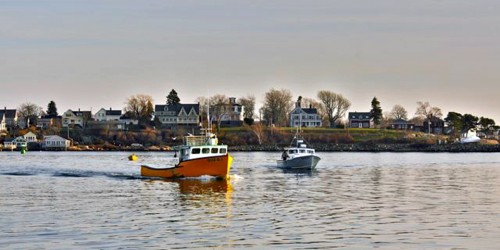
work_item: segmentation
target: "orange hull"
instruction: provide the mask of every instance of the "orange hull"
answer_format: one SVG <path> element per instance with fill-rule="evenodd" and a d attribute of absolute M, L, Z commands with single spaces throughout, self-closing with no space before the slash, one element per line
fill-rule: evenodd
<path fill-rule="evenodd" d="M 143 165 L 141 167 L 141 175 L 149 177 L 174 178 L 193 177 L 198 177 L 206 175 L 211 176 L 226 178 L 229 174 L 230 168 L 233 158 L 228 154 L 224 156 L 218 156 L 196 159 L 184 161 L 171 168 L 156 168 Z"/>

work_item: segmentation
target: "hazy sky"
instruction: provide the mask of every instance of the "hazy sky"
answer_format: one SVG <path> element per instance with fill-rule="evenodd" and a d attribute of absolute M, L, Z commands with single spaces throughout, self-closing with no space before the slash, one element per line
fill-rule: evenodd
<path fill-rule="evenodd" d="M 137 94 L 152 95 L 156 104 L 163 104 L 169 91 L 175 88 L 183 102 L 193 102 L 199 96 L 213 95 L 217 93 L 237 97 L 253 94 L 257 97 L 259 107 L 265 92 L 272 88 L 286 88 L 291 90 L 295 100 L 298 95 L 315 99 L 318 90 L 330 90 L 342 94 L 352 102 L 351 111 L 369 111 L 371 99 L 376 95 L 385 111 L 390 111 L 395 104 L 403 105 L 412 117 L 416 109 L 416 101 L 429 101 L 431 105 L 441 107 L 445 116 L 449 110 L 493 118 L 500 124 L 500 1 L 496 0 L 342 0 L 280 0 L 253 0 L 249 1 L 225 0 L 198 1 L 184 0 L 173 1 L 159 0 L 0 0 L 0 107 L 16 108 L 23 102 L 33 102 L 46 109 L 49 100 L 55 100 L 60 114 L 68 109 L 96 110 L 103 108 L 122 109 L 127 97 Z"/>

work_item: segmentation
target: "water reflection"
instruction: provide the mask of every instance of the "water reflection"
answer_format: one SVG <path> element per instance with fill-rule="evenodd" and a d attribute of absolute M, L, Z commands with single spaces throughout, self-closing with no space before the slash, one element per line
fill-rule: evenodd
<path fill-rule="evenodd" d="M 314 176 L 318 174 L 318 171 L 315 169 L 282 169 L 283 173 L 286 174 L 290 175 L 294 175 L 297 177 L 309 176 L 308 177 Z"/>

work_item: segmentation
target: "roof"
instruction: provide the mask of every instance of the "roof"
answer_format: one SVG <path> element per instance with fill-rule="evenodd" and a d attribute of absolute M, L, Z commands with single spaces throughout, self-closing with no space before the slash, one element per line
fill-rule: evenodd
<path fill-rule="evenodd" d="M 45 141 L 46 140 L 63 140 L 65 141 L 68 140 L 60 136 L 56 135 L 47 135 L 49 136 L 44 136 L 43 140 Z"/>
<path fill-rule="evenodd" d="M 393 121 L 392 124 L 410 124 L 409 122 L 403 119 L 397 119 Z"/>
<path fill-rule="evenodd" d="M 182 107 L 188 114 L 193 107 L 195 111 L 198 115 L 199 113 L 199 107 L 200 107 L 199 103 L 195 103 L 197 104 L 183 104 L 163 105 L 155 105 L 155 112 L 167 111 L 164 109 L 167 108 L 169 112 L 170 111 L 175 111 L 177 115 L 181 111 Z"/>
<path fill-rule="evenodd" d="M 120 110 L 106 110 L 106 115 L 109 116 L 120 116 L 122 115 L 122 111 Z"/>
<path fill-rule="evenodd" d="M 349 112 L 348 117 L 350 119 L 362 119 L 367 120 L 371 119 L 371 113 L 369 112 Z"/>
<path fill-rule="evenodd" d="M 5 117 L 8 118 L 15 118 L 16 116 L 17 110 L 15 109 L 2 109 L 4 110 L 0 110 L 0 120 L 2 116 L 3 118 L 3 114 L 5 114 Z"/>
<path fill-rule="evenodd" d="M 310 114 L 316 114 L 318 113 L 316 108 L 308 108 L 306 109 L 302 109 L 305 113 Z"/>

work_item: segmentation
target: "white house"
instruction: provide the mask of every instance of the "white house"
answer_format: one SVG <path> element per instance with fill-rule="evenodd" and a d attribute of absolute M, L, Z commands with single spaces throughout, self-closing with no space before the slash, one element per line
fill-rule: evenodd
<path fill-rule="evenodd" d="M 85 127 L 88 121 L 91 120 L 92 116 L 90 111 L 83 111 L 77 110 L 79 111 L 73 111 L 70 109 L 63 113 L 62 118 L 62 126 L 65 127 L 72 126 L 76 126 Z"/>
<path fill-rule="evenodd" d="M 321 127 L 322 125 L 322 121 L 321 117 L 318 113 L 317 109 L 310 106 L 309 108 L 302 108 L 301 105 L 301 98 L 295 103 L 295 108 L 291 111 L 290 116 L 290 127 Z"/>
<path fill-rule="evenodd" d="M 22 147 L 26 148 L 27 147 L 27 143 L 28 143 L 24 137 L 22 136 L 18 136 L 20 137 L 16 137 L 12 142 L 13 143 L 17 146 L 16 147 L 22 148 Z"/>
<path fill-rule="evenodd" d="M 23 138 L 27 141 L 26 142 L 30 143 L 28 142 L 35 142 L 39 141 L 37 139 L 36 133 L 35 135 L 34 133 L 30 131 L 31 132 L 29 132 L 24 135 L 23 134 Z"/>
<path fill-rule="evenodd" d="M 15 109 L 7 109 L 6 107 L 2 110 L 0 110 L 0 131 L 5 131 L 9 128 L 12 128 L 17 126 L 18 124 L 18 119 L 17 110 Z"/>
<path fill-rule="evenodd" d="M 4 143 L 4 149 L 8 149 L 13 150 L 17 148 L 16 143 L 15 144 L 14 140 L 5 140 Z"/>
<path fill-rule="evenodd" d="M 111 108 L 108 110 L 101 108 L 94 116 L 94 118 L 95 120 L 100 122 L 109 121 L 118 121 L 122 115 L 122 111 L 120 110 L 112 110 Z"/>
<path fill-rule="evenodd" d="M 55 135 L 52 135 L 48 136 L 44 136 L 43 140 L 42 147 L 47 150 L 67 150 L 67 149 L 70 145 L 70 140 L 68 140 L 62 137 Z"/>
<path fill-rule="evenodd" d="M 6 122 L 5 113 L 1 112 L 3 113 L 0 113 L 0 131 L 6 131 Z"/>
<path fill-rule="evenodd" d="M 232 97 L 229 98 L 229 103 L 227 106 L 223 107 L 224 109 L 224 113 L 221 118 L 221 126 L 241 126 L 241 125 L 243 121 L 243 113 L 244 107 L 236 102 L 236 98 Z"/>

